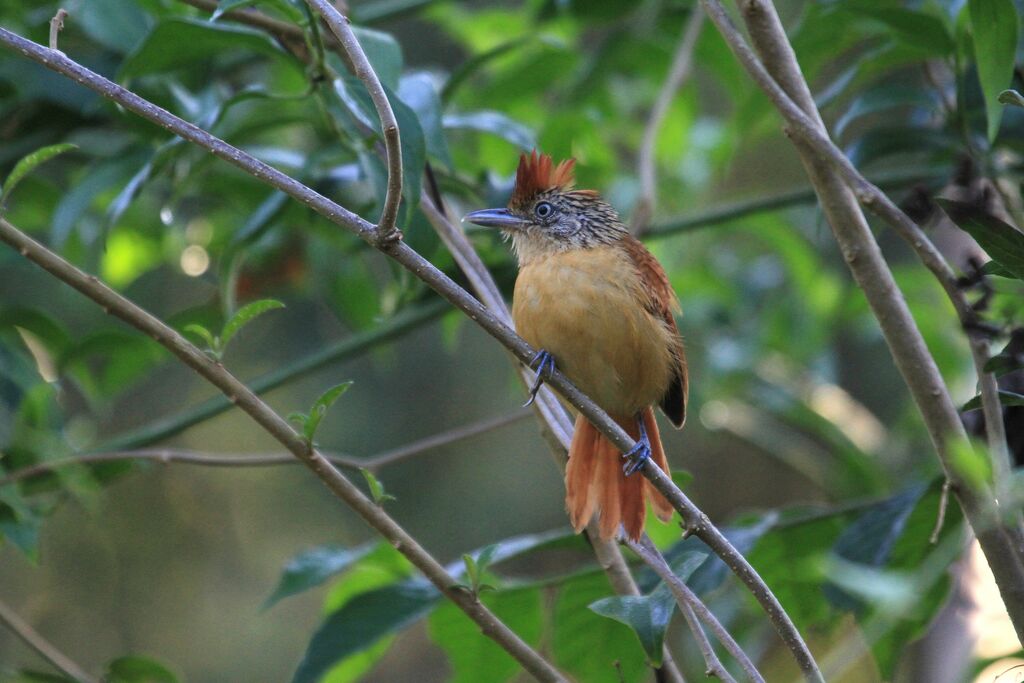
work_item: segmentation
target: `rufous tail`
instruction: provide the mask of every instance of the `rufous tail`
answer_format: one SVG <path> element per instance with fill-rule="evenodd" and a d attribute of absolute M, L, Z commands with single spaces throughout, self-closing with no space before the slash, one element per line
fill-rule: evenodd
<path fill-rule="evenodd" d="M 626 478 L 622 468 L 624 463 L 621 452 L 585 418 L 581 414 L 576 420 L 566 473 L 566 505 L 572 524 L 577 532 L 587 525 L 593 516 L 599 513 L 599 532 L 602 539 L 607 540 L 614 537 L 621 523 L 628 537 L 637 541 L 643 532 L 646 510 L 646 499 L 650 500 L 659 519 L 666 523 L 672 517 L 673 508 L 640 472 Z M 651 459 L 668 475 L 669 469 L 652 407 L 643 411 L 642 417 L 651 446 Z M 639 430 L 633 419 L 623 420 L 616 420 L 633 439 L 639 438 Z"/>

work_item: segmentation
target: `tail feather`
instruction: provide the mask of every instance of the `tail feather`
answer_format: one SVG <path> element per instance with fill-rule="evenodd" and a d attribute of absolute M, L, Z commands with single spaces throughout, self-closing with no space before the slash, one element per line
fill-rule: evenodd
<path fill-rule="evenodd" d="M 653 410 L 648 409 L 643 415 L 644 423 L 651 445 L 652 459 L 657 466 L 670 476 L 670 471 Z M 674 509 L 667 499 L 646 479 L 643 479 L 644 490 L 652 505 L 659 520 L 665 523 L 669 522 L 673 514 Z"/>
<path fill-rule="evenodd" d="M 595 511 L 597 496 L 589 494 L 591 482 L 595 479 L 597 459 L 593 455 L 596 451 L 599 432 L 581 415 L 576 421 L 574 433 L 569 452 L 569 457 L 566 473 L 566 506 L 572 525 L 577 533 L 581 531 Z"/>
<path fill-rule="evenodd" d="M 573 526 L 578 533 L 590 520 L 595 513 L 600 513 L 599 529 L 601 538 L 607 540 L 615 536 L 621 523 L 629 537 L 635 540 L 642 534 L 645 518 L 645 498 L 650 498 L 660 520 L 667 521 L 672 515 L 672 506 L 639 473 L 627 478 L 622 471 L 623 460 L 618 448 L 597 431 L 583 416 L 578 416 L 576 422 L 566 473 L 566 506 Z M 669 470 L 652 409 L 646 409 L 643 416 L 646 431 L 651 442 L 652 460 L 668 474 Z M 633 420 L 616 420 L 634 438 L 638 438 L 638 430 Z"/>

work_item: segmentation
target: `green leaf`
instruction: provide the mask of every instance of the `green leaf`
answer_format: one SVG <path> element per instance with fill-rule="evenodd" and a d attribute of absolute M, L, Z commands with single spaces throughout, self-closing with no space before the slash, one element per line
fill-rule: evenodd
<path fill-rule="evenodd" d="M 390 500 L 397 500 L 394 496 L 386 493 L 383 485 L 375 475 L 371 471 L 366 468 L 359 468 L 363 476 L 366 481 L 373 500 L 377 505 L 381 505 Z"/>
<path fill-rule="evenodd" d="M 647 672 L 644 652 L 628 627 L 616 621 L 601 616 L 589 610 L 588 606 L 600 599 L 610 596 L 612 591 L 604 574 L 591 574 L 564 582 L 555 603 L 552 619 L 554 628 L 551 643 L 552 654 L 556 665 L 575 679 L 589 683 L 635 683 L 645 679 Z"/>
<path fill-rule="evenodd" d="M 483 110 L 468 113 L 445 115 L 443 119 L 443 126 L 448 129 L 464 129 L 493 134 L 503 139 L 524 151 L 529 151 L 535 148 L 537 144 L 534 133 L 526 126 L 496 111 Z"/>
<path fill-rule="evenodd" d="M 212 23 L 219 19 L 225 13 L 230 11 L 247 7 L 257 4 L 261 0 L 220 0 L 216 9 L 210 17 L 208 21 Z"/>
<path fill-rule="evenodd" d="M 421 186 L 421 180 L 426 160 L 426 141 L 416 113 L 385 85 L 384 89 L 390 103 L 400 130 L 400 146 L 403 164 L 403 197 L 405 201 L 406 219 L 418 204 Z M 349 74 L 345 74 L 334 82 L 335 91 L 350 112 L 364 125 L 373 129 L 383 140 L 379 120 L 373 102 L 362 83 Z M 382 202 L 385 188 L 382 184 L 379 189 Z"/>
<path fill-rule="evenodd" d="M 14 189 L 22 179 L 43 163 L 63 153 L 73 149 L 77 149 L 77 145 L 66 143 L 61 143 L 41 148 L 21 158 L 15 165 L 3 184 L 3 189 L 0 195 L 0 202 L 6 201 Z"/>
<path fill-rule="evenodd" d="M 271 310 L 284 308 L 285 306 L 282 302 L 272 299 L 264 299 L 252 302 L 242 307 L 227 321 L 222 330 L 220 337 L 221 351 L 225 350 L 232 338 L 246 325 L 259 316 Z"/>
<path fill-rule="evenodd" d="M 347 381 L 334 386 L 323 393 L 314 403 L 309 413 L 308 418 L 304 425 L 304 434 L 307 440 L 312 443 L 319 425 L 327 411 L 339 397 L 346 392 L 353 383 L 352 381 Z"/>
<path fill-rule="evenodd" d="M 999 93 L 998 97 L 998 101 L 1003 104 L 1015 106 L 1024 108 L 1024 97 L 1017 91 L 1013 89 L 1007 89 Z"/>
<path fill-rule="evenodd" d="M 353 25 L 352 30 L 382 84 L 391 89 L 397 88 L 403 65 L 402 51 L 397 41 L 390 34 L 375 30 Z"/>
<path fill-rule="evenodd" d="M 263 604 L 263 609 L 268 609 L 282 599 L 299 593 L 320 585 L 329 579 L 344 571 L 363 558 L 379 544 L 374 542 L 352 548 L 339 546 L 320 546 L 297 555 L 286 564 L 276 588 Z"/>
<path fill-rule="evenodd" d="M 925 12 L 895 7 L 882 3 L 864 2 L 840 2 L 839 6 L 861 15 L 869 17 L 884 24 L 892 31 L 891 35 L 894 39 L 907 46 L 929 54 L 946 57 L 952 54 L 955 48 L 955 42 L 942 21 L 937 17 Z"/>
<path fill-rule="evenodd" d="M 1018 16 L 1012 0 L 969 0 L 968 5 L 976 62 L 987 114 L 987 129 L 989 141 L 994 140 L 998 132 L 1002 114 L 999 95 L 1010 85 L 1013 74 L 1018 37 Z"/>
<path fill-rule="evenodd" d="M 1015 278 L 1024 280 L 1024 234 L 976 205 L 942 198 L 935 200 L 957 226 L 969 233 L 988 254 L 995 261 L 1006 271 L 1010 272 Z"/>
<path fill-rule="evenodd" d="M 431 614 L 428 623 L 428 632 L 432 640 L 444 650 L 453 671 L 447 683 L 505 683 L 521 670 L 521 666 L 503 649 L 481 633 L 480 627 L 453 604 L 445 601 Z M 543 632 L 543 597 L 541 588 L 522 588 L 483 595 L 480 601 L 530 646 L 539 645 Z"/>
<path fill-rule="evenodd" d="M 1013 279 L 1015 275 L 995 261 L 989 261 L 982 266 L 981 271 L 984 275 L 1001 277 Z"/>
<path fill-rule="evenodd" d="M 220 342 L 208 329 L 201 325 L 196 323 L 185 325 L 183 329 L 186 333 L 190 333 L 202 339 L 207 345 L 207 350 L 219 356 L 220 351 Z"/>
<path fill-rule="evenodd" d="M 102 679 L 107 683 L 177 683 L 178 679 L 171 671 L 162 664 L 148 657 L 132 655 L 118 658 L 108 664 L 106 674 Z"/>
<path fill-rule="evenodd" d="M 416 113 L 424 136 L 427 153 L 451 169 L 453 165 L 441 121 L 441 101 L 429 75 L 422 72 L 401 77 L 398 89 L 398 97 Z"/>
<path fill-rule="evenodd" d="M 1009 391 L 1001 391 L 998 392 L 1000 403 L 1004 406 L 1024 406 L 1024 395 Z M 961 412 L 965 412 L 982 408 L 982 402 L 980 394 L 971 399 L 960 408 Z M 996 359 L 990 359 L 990 362 Z"/>
<path fill-rule="evenodd" d="M 289 65 L 300 74 L 302 69 L 294 58 L 285 53 L 274 41 L 263 32 L 231 24 L 219 23 L 213 24 L 199 19 L 169 18 L 163 20 L 148 34 L 143 42 L 121 64 L 120 79 L 129 79 L 144 75 L 203 64 L 234 51 L 240 51 L 273 57 L 280 63 Z"/>
<path fill-rule="evenodd" d="M 89 37 L 101 45 L 121 54 L 128 53 L 142 40 L 153 23 L 151 15 L 147 14 L 137 3 L 120 0 L 91 0 L 73 8 L 70 20 L 77 27 L 81 27 Z"/>
<path fill-rule="evenodd" d="M 600 615 L 616 620 L 630 627 L 638 638 L 650 662 L 655 666 L 660 666 L 663 656 L 663 645 L 665 633 L 676 607 L 675 599 L 667 585 L 661 583 L 651 594 L 644 596 L 616 596 L 600 599 L 589 605 L 589 609 Z M 705 553 L 688 553 L 673 568 L 673 572 L 685 582 L 708 557 Z"/>
<path fill-rule="evenodd" d="M 340 609 L 330 615 L 316 631 L 292 679 L 293 683 L 315 683 L 338 662 L 350 655 L 371 647 L 382 638 L 411 624 L 429 612 L 440 599 L 440 594 L 430 583 L 418 578 L 358 595 L 350 600 Z"/>

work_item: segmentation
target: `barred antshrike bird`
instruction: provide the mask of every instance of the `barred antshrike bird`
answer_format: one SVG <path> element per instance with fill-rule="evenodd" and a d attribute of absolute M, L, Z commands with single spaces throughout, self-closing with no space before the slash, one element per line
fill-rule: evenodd
<path fill-rule="evenodd" d="M 657 403 L 678 429 L 684 423 L 687 395 L 687 368 L 683 347 L 673 315 L 679 305 L 663 269 L 653 255 L 627 231 L 614 209 L 591 190 L 573 190 L 573 159 L 553 165 L 550 156 L 534 153 L 520 157 L 514 190 L 507 208 L 472 212 L 464 219 L 479 225 L 501 229 L 510 238 L 520 266 L 513 299 L 513 317 L 520 336 L 541 350 L 530 365 L 537 370 L 537 380 L 531 391 L 531 401 L 548 370 L 556 365 L 573 383 L 592 398 L 638 443 L 631 452 L 623 454 L 583 416 L 577 416 L 566 475 L 566 507 L 577 532 L 599 511 L 601 538 L 615 536 L 621 523 L 630 538 L 638 539 L 644 528 L 646 497 L 664 522 L 671 518 L 672 506 L 643 476 L 633 475 L 649 457 L 668 474 L 668 466 L 652 407 Z"/>

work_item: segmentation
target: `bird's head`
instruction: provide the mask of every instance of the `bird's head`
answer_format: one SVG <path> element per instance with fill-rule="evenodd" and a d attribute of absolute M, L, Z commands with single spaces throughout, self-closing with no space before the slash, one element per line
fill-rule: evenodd
<path fill-rule="evenodd" d="M 583 249 L 614 242 L 622 238 L 628 232 L 613 208 L 601 199 L 596 191 L 573 189 L 574 180 L 573 175 L 574 159 L 569 159 L 554 165 L 550 156 L 535 152 L 521 155 L 514 189 L 507 208 L 471 212 L 462 220 L 483 226 L 501 229 L 506 236 L 511 237 L 514 249 L 521 264 L 559 252 L 574 249 Z"/>

